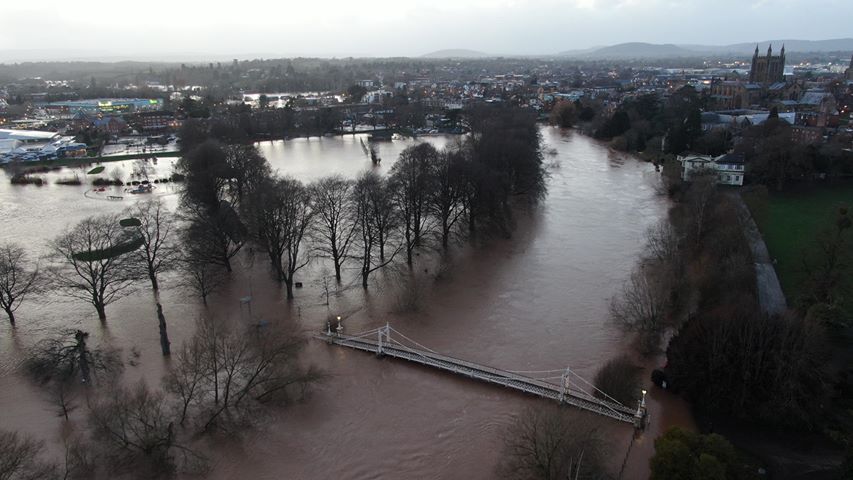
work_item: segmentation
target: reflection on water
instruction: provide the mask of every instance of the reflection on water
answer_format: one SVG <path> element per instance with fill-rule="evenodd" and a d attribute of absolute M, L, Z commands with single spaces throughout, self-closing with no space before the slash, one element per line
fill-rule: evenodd
<path fill-rule="evenodd" d="M 252 294 L 252 314 L 276 325 L 295 325 L 306 330 L 321 330 L 328 314 L 343 314 L 346 331 L 353 333 L 388 322 L 418 342 L 443 353 L 511 370 L 572 369 L 589 379 L 606 360 L 627 350 L 628 340 L 607 318 L 607 303 L 632 268 L 642 248 L 645 228 L 665 215 L 666 201 L 655 194 L 656 174 L 651 166 L 612 152 L 587 137 L 543 127 L 546 149 L 556 149 L 556 155 L 546 155 L 550 173 L 548 198 L 539 206 L 518 214 L 516 232 L 511 240 L 493 240 L 475 249 L 458 245 L 448 256 L 422 254 L 415 269 L 423 292 L 418 311 L 404 311 L 397 285 L 406 284 L 406 268 L 381 274 L 367 292 L 359 288 L 355 264 L 344 264 L 347 278 L 326 303 L 321 278 L 330 274 L 330 265 L 317 260 L 296 280 L 305 282 L 292 305 L 288 305 L 280 288 L 271 280 L 262 255 L 244 265 L 227 289 L 205 309 L 196 301 L 168 288 L 175 280 L 166 274 L 162 298 L 172 340 L 176 345 L 192 333 L 194 319 L 202 314 L 241 319 L 239 297 Z M 214 478 L 491 478 L 501 446 L 500 432 L 522 408 L 542 406 L 542 400 L 409 364 L 310 342 L 304 358 L 331 373 L 331 379 L 311 393 L 310 401 L 293 405 L 236 445 L 230 441 L 213 443 Z M 139 291 L 109 307 L 107 327 L 103 329 L 88 306 L 51 297 L 21 307 L 17 331 L 0 325 L 0 428 L 28 431 L 57 447 L 58 420 L 41 392 L 8 371 L 37 331 L 79 325 L 93 333 L 93 341 L 109 341 L 129 353 L 133 347 L 140 352 L 139 366 L 128 368 L 128 379 L 157 383 L 168 363 L 159 354 L 156 314 L 150 290 L 142 284 Z M 0 238 L 20 241 L 41 252 L 48 240 L 70 224 L 93 213 L 120 211 L 136 199 L 126 198 L 119 202 L 95 201 L 83 195 L 87 187 L 14 187 L 4 181 L 0 186 Z M 353 177 L 372 166 L 362 149 L 360 135 L 259 143 L 259 147 L 277 171 L 308 181 L 333 172 Z M 683 405 L 652 390 L 649 398 L 653 429 L 636 442 L 624 478 L 645 478 L 652 434 L 671 422 L 690 422 Z M 633 434 L 629 426 L 606 424 L 619 453 L 612 463 L 617 470 Z M 412 141 L 380 143 L 381 171 L 387 173 L 400 151 Z M 452 140 L 439 137 L 428 139 L 440 146 Z M 178 196 L 166 195 L 174 206 Z"/>

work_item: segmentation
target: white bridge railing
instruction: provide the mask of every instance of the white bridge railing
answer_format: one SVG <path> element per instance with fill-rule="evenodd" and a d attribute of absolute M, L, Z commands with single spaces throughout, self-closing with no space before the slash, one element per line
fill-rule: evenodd
<path fill-rule="evenodd" d="M 419 344 L 387 325 L 358 335 L 343 335 L 340 331 L 334 332 L 329 327 L 323 334 L 315 336 L 332 344 L 405 360 L 481 380 L 553 400 L 620 421 L 632 424 L 639 429 L 644 428 L 646 419 L 645 392 L 636 409 L 627 407 L 599 391 L 604 398 L 600 398 L 583 389 L 598 389 L 569 369 L 532 372 L 512 372 L 470 362 L 438 353 Z M 550 374 L 562 372 L 559 377 L 534 378 L 519 373 L 531 373 Z M 392 331 L 415 346 L 409 346 L 390 337 Z M 560 378 L 559 386 L 545 380 Z"/>

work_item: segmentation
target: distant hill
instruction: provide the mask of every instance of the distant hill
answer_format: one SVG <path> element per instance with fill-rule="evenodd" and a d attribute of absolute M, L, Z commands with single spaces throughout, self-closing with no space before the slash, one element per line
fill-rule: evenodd
<path fill-rule="evenodd" d="M 652 58 L 675 57 L 684 57 L 695 56 L 696 52 L 671 44 L 654 44 L 638 42 L 631 42 L 584 51 L 564 52 L 563 55 L 567 56 L 593 58 L 613 59 L 624 58 Z"/>
<path fill-rule="evenodd" d="M 853 38 L 846 38 L 842 39 L 833 39 L 813 41 L 809 40 L 785 39 L 767 40 L 759 42 L 752 42 L 735 44 L 723 46 L 682 45 L 683 48 L 700 52 L 705 52 L 723 54 L 740 54 L 751 55 L 758 43 L 760 51 L 766 52 L 767 46 L 772 44 L 775 52 L 780 51 L 783 44 L 786 48 L 786 52 L 796 52 L 800 53 L 821 52 L 853 51 Z"/>
<path fill-rule="evenodd" d="M 447 49 L 443 50 L 440 50 L 422 55 L 421 58 L 485 58 L 490 56 L 489 54 L 482 52 L 473 50 L 461 49 Z"/>
<path fill-rule="evenodd" d="M 808 40 L 784 39 L 726 45 L 689 45 L 657 44 L 634 42 L 583 50 L 576 50 L 561 52 L 559 56 L 578 58 L 622 59 L 629 58 L 662 58 L 691 57 L 713 55 L 752 55 L 757 43 L 761 52 L 766 52 L 767 46 L 772 44 L 774 52 L 778 53 L 784 44 L 787 53 L 795 53 L 848 52 L 853 51 L 853 38 L 812 41 Z"/>

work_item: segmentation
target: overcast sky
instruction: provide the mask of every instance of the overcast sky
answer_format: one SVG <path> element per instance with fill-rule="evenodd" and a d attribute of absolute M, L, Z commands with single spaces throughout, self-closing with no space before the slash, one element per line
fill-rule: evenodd
<path fill-rule="evenodd" d="M 632 41 L 687 44 L 727 44 L 780 38 L 823 39 L 853 36 L 853 0 L 395 0 L 237 0 L 230 2 L 222 0 L 4 0 L 0 12 L 0 50 L 40 50 L 87 51 L 124 57 L 160 55 L 207 55 L 256 54 L 286 56 L 416 56 L 440 49 L 463 48 L 498 54 L 543 54 Z"/>

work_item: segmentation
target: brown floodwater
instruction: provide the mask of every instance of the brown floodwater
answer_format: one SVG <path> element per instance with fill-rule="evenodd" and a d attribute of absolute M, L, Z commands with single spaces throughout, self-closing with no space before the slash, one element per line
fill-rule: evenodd
<path fill-rule="evenodd" d="M 165 274 L 161 297 L 174 346 L 192 334 L 195 319 L 206 314 L 248 323 L 249 312 L 237 299 L 251 294 L 253 321 L 264 318 L 276 328 L 297 328 L 308 332 L 323 329 L 327 315 L 343 315 L 346 333 L 356 333 L 390 322 L 397 330 L 438 352 L 509 370 L 548 370 L 569 367 L 589 380 L 610 357 L 632 352 L 630 338 L 608 320 L 608 303 L 641 255 L 646 227 L 664 217 L 668 202 L 654 191 L 659 178 L 653 167 L 578 134 L 542 127 L 550 179 L 547 198 L 539 206 L 517 211 L 515 234 L 509 239 L 491 239 L 476 247 L 457 245 L 446 255 L 426 251 L 418 258 L 413 281 L 406 267 L 376 275 L 369 290 L 362 290 L 353 265 L 345 265 L 345 279 L 326 303 L 321 280 L 332 272 L 326 261 L 316 260 L 296 280 L 305 283 L 290 305 L 268 274 L 262 255 L 242 255 L 232 283 L 204 309 L 197 300 L 170 288 L 175 279 Z M 329 379 L 311 391 L 307 399 L 275 413 L 239 440 L 220 439 L 210 445 L 214 479 L 347 478 L 493 478 L 502 447 L 501 433 L 523 409 L 550 407 L 546 401 L 429 369 L 310 341 L 303 358 L 329 373 Z M 90 331 L 94 342 L 120 347 L 127 362 L 126 379 L 157 385 L 169 363 L 160 355 L 154 302 L 150 288 L 142 282 L 138 291 L 108 307 L 106 326 L 102 326 L 89 305 L 50 295 L 23 304 L 15 330 L 0 320 L 0 428 L 30 433 L 58 452 L 63 425 L 46 395 L 21 377 L 16 368 L 26 347 L 48 332 L 73 327 Z M 43 187 L 10 185 L 7 179 L 0 180 L 0 239 L 20 241 L 34 253 L 46 253 L 48 241 L 73 223 L 91 214 L 121 211 L 139 198 L 116 188 L 103 192 L 52 183 L 73 173 L 67 170 L 43 175 L 50 183 Z M 362 150 L 360 135 L 260 143 L 259 148 L 277 171 L 307 181 L 335 172 L 351 177 L 372 167 Z M 685 403 L 667 394 L 649 387 L 650 428 L 634 441 L 632 427 L 604 420 L 603 427 L 611 443 L 610 465 L 616 474 L 625 463 L 624 479 L 646 479 L 655 436 L 671 425 L 693 425 Z M 410 141 L 381 143 L 379 172 L 386 172 Z M 107 173 L 118 167 L 126 177 L 143 169 L 142 162 L 107 163 Z M 169 175 L 173 159 L 146 166 L 151 179 Z M 173 186 L 160 186 L 154 191 L 174 207 L 178 200 Z M 420 293 L 414 301 L 400 286 L 414 281 Z M 454 139 L 436 136 L 427 140 L 441 146 Z M 82 407 L 73 413 L 79 423 L 86 411 Z M 123 196 L 122 200 L 107 200 L 106 195 Z M 647 368 L 661 360 L 645 360 Z"/>

